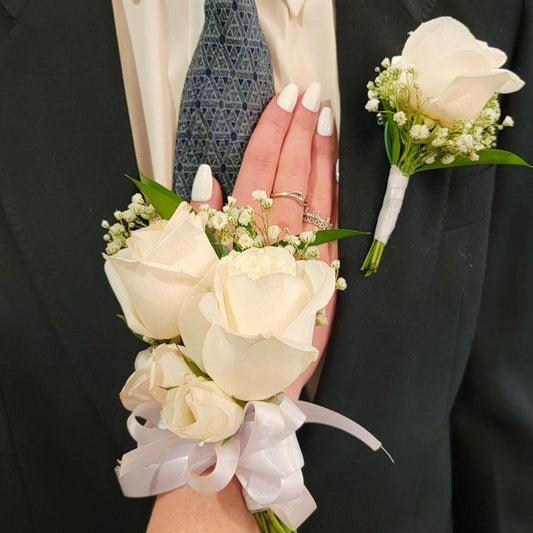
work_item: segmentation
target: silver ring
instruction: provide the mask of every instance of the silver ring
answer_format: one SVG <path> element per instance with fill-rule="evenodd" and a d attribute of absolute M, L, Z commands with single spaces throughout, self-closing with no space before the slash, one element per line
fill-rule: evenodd
<path fill-rule="evenodd" d="M 285 192 L 274 192 L 270 194 L 271 198 L 284 197 L 288 197 L 293 199 L 299 202 L 303 207 L 307 207 L 307 201 L 305 196 L 302 192 L 298 191 L 289 191 Z"/>
<path fill-rule="evenodd" d="M 309 211 L 307 207 L 306 207 L 303 214 L 303 221 L 314 225 L 323 230 L 332 229 L 333 225 L 332 227 L 331 221 L 329 216 L 326 220 L 320 217 L 320 211 L 314 214 Z"/>

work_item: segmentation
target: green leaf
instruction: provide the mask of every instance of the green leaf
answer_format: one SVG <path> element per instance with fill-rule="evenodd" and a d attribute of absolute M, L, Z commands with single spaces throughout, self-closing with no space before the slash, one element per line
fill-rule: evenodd
<path fill-rule="evenodd" d="M 124 315 L 118 314 L 116 316 L 123 321 L 124 324 L 129 328 L 127 321 Z M 141 335 L 130 330 L 138 339 L 144 342 L 146 342 L 142 335 Z"/>
<path fill-rule="evenodd" d="M 364 232 L 355 230 L 343 229 L 331 229 L 329 230 L 321 230 L 316 233 L 316 237 L 313 245 L 318 245 L 348 237 L 360 235 L 368 235 L 370 232 Z"/>
<path fill-rule="evenodd" d="M 152 180 L 143 175 L 142 182 L 130 176 L 126 176 L 133 182 L 142 193 L 146 196 L 157 212 L 161 217 L 167 220 L 171 218 L 180 203 L 183 201 L 181 197 Z"/>
<path fill-rule="evenodd" d="M 498 149 L 486 149 L 478 152 L 479 158 L 477 161 L 473 161 L 466 157 L 457 157 L 451 164 L 444 164 L 439 161 L 429 165 L 425 165 L 415 172 L 452 167 L 475 165 L 485 165 L 498 164 L 524 166 L 526 167 L 533 168 L 533 166 L 514 153 Z"/>
<path fill-rule="evenodd" d="M 385 147 L 388 159 L 391 165 L 396 164 L 399 160 L 401 148 L 401 143 L 400 136 L 398 128 L 396 124 L 393 120 L 389 114 L 387 117 L 387 121 L 385 124 L 384 131 Z"/>
<path fill-rule="evenodd" d="M 219 237 L 212 233 L 209 228 L 205 227 L 205 232 L 218 258 L 221 258 L 229 254 L 229 249 L 222 245 L 220 241 Z"/>
<path fill-rule="evenodd" d="M 203 377 L 208 380 L 212 382 L 212 378 L 209 377 L 209 375 L 202 371 L 196 364 L 196 363 L 187 357 L 183 355 L 182 355 L 184 361 L 189 368 L 193 373 L 195 376 L 199 377 Z"/>
<path fill-rule="evenodd" d="M 393 164 L 392 155 L 392 139 L 391 139 L 389 122 L 388 119 L 384 126 L 384 143 L 387 156 L 388 160 L 391 165 Z"/>

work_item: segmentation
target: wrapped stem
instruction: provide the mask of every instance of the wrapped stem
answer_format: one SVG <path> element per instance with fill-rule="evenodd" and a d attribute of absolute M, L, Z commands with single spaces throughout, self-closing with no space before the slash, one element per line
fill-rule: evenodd
<path fill-rule="evenodd" d="M 285 524 L 281 521 L 271 509 L 267 509 L 267 510 L 254 513 L 254 515 L 262 532 L 263 533 L 297 533 L 297 530 L 292 530 Z"/>
<path fill-rule="evenodd" d="M 368 276 L 376 272 L 381 260 L 384 249 L 395 227 L 403 202 L 404 197 L 409 181 L 409 177 L 403 174 L 401 170 L 395 165 L 392 165 L 390 169 L 386 191 L 381 209 L 379 214 L 373 241 L 372 245 L 360 269 L 366 271 L 365 276 Z"/>

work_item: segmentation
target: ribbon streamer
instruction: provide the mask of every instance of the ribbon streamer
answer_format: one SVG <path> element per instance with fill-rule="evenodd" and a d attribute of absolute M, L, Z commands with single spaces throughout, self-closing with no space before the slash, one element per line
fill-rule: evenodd
<path fill-rule="evenodd" d="M 381 443 L 360 425 L 338 413 L 311 403 L 300 401 L 294 402 L 282 394 L 268 402 L 260 401 L 249 401 L 245 407 L 243 425 L 229 441 L 214 443 L 205 443 L 181 438 L 165 428 L 160 418 L 161 405 L 157 402 L 147 402 L 136 407 L 128 419 L 127 425 L 131 436 L 138 442 L 138 447 L 124 455 L 116 468 L 116 473 L 124 495 L 131 497 L 146 497 L 169 491 L 188 483 L 195 491 L 202 493 L 220 492 L 236 475 L 242 486 L 244 499 L 250 512 L 257 512 L 269 508 L 291 529 L 297 529 L 316 508 L 316 503 L 305 486 L 301 469 L 304 461 L 295 433 L 305 422 L 325 424 L 342 430 L 356 437 L 375 451 L 381 447 Z M 208 475 L 202 475 L 209 467 L 215 467 Z M 145 419 L 144 424 L 138 421 L 137 417 Z"/>

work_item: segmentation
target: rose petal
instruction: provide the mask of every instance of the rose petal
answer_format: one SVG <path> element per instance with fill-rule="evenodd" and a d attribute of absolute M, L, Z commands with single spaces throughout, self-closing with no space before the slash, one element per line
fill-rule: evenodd
<path fill-rule="evenodd" d="M 318 350 L 312 346 L 303 344 L 289 339 L 267 338 L 262 336 L 246 337 L 231 333 L 218 326 L 213 326 L 208 330 L 203 349 L 203 360 L 206 371 L 225 392 L 241 400 L 262 400 L 279 393 L 299 376 L 318 356 Z"/>
<path fill-rule="evenodd" d="M 313 294 L 306 283 L 302 280 L 294 276 L 280 272 L 276 272 L 271 274 L 265 275 L 256 281 L 251 279 L 245 274 L 234 276 L 227 280 L 223 290 L 229 328 L 245 335 L 281 335 L 288 325 L 293 322 L 306 306 Z"/>
<path fill-rule="evenodd" d="M 109 283 L 118 300 L 129 328 L 136 333 L 142 335 L 149 336 L 148 332 L 137 313 L 132 303 L 132 301 L 127 289 L 113 265 L 109 260 L 106 260 L 104 267 L 105 272 Z"/>
<path fill-rule="evenodd" d="M 430 113 L 433 119 L 440 121 L 443 126 L 450 126 L 454 118 L 461 117 L 465 119 L 475 119 L 491 96 L 496 92 L 500 92 L 503 88 L 514 87 L 517 91 L 523 84 L 522 80 L 508 70 L 499 69 L 491 71 L 473 72 L 457 77 L 445 90 L 432 108 Z"/>
<path fill-rule="evenodd" d="M 178 324 L 183 343 L 185 346 L 184 351 L 185 355 L 197 364 L 201 370 L 205 371 L 202 360 L 202 349 L 204 340 L 210 325 L 200 310 L 199 305 L 200 301 L 206 296 L 211 295 L 214 299 L 213 289 L 213 279 L 216 266 L 214 264 L 198 284 L 188 293 L 178 313 Z M 214 302 L 215 312 L 219 309 L 215 298 Z"/>
<path fill-rule="evenodd" d="M 107 258 L 108 262 L 112 264 L 121 281 L 121 285 L 112 277 L 110 281 L 128 321 L 128 326 L 135 332 L 158 339 L 171 339 L 179 335 L 178 320 L 178 311 L 185 297 L 191 288 L 197 283 L 198 279 L 162 266 L 123 259 L 115 255 Z M 130 323 L 129 316 L 134 319 Z"/>

